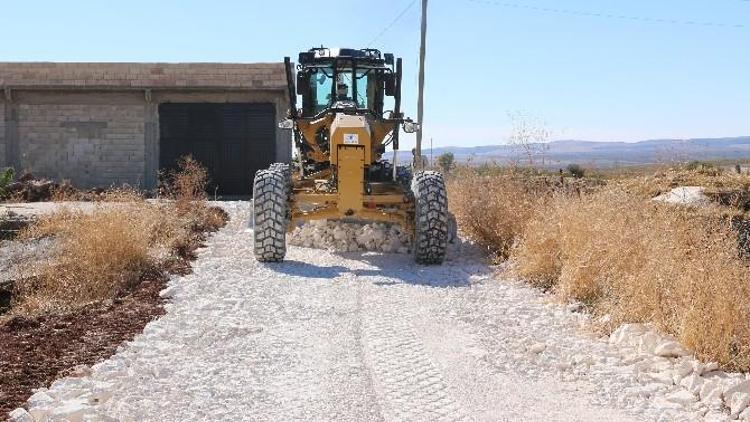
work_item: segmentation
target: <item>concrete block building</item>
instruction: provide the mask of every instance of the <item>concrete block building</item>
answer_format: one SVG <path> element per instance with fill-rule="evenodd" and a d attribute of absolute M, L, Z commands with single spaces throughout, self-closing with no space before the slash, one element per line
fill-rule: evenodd
<path fill-rule="evenodd" d="M 231 64 L 197 63 L 164 64 L 158 63 L 0 63 L 0 167 L 6 166 L 58 180 L 66 179 L 83 188 L 127 184 L 147 189 L 156 187 L 158 170 L 172 168 L 179 157 L 189 154 L 209 168 L 211 189 L 225 195 L 245 195 L 250 193 L 254 171 L 273 162 L 288 161 L 291 157 L 291 133 L 277 129 L 277 123 L 285 117 L 288 107 L 283 63 Z"/>

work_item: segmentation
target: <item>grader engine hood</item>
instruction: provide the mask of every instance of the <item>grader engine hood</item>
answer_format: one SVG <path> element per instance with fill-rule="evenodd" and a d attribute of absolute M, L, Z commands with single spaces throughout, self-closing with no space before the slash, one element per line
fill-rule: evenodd
<path fill-rule="evenodd" d="M 330 152 L 331 156 L 331 161 L 334 165 L 338 165 L 338 152 L 340 147 L 353 146 L 360 146 L 364 153 L 363 158 L 364 162 L 369 164 L 372 160 L 372 141 L 370 125 L 365 117 L 360 115 L 352 115 L 338 114 L 334 118 L 330 126 L 330 130 L 331 148 Z"/>
<path fill-rule="evenodd" d="M 345 215 L 354 215 L 363 208 L 364 192 L 364 171 L 365 163 L 370 163 L 372 151 L 370 126 L 364 116 L 339 114 L 334 117 L 330 127 L 331 150 L 330 148 L 331 163 L 336 167 L 337 177 L 338 196 L 337 207 L 339 211 Z"/>

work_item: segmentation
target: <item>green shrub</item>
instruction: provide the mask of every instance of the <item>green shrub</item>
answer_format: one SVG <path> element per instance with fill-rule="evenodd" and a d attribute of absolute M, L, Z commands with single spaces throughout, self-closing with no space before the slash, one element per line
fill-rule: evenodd
<path fill-rule="evenodd" d="M 573 176 L 576 178 L 583 178 L 585 174 L 585 169 L 580 166 L 581 165 L 575 164 L 569 164 L 567 167 L 568 172 Z"/>
<path fill-rule="evenodd" d="M 0 199 L 4 199 L 8 196 L 7 188 L 10 183 L 14 180 L 15 173 L 13 168 L 7 168 L 0 172 Z"/>

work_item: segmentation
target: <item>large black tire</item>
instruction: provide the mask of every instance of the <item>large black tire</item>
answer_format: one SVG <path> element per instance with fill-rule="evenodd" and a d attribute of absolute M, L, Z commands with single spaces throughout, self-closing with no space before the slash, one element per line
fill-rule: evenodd
<path fill-rule="evenodd" d="M 253 198 L 254 253 L 258 261 L 265 262 L 279 262 L 284 259 L 286 251 L 286 235 L 289 218 L 289 207 L 288 200 L 289 192 L 285 176 L 281 171 L 267 170 L 259 170 L 254 177 Z"/>
<path fill-rule="evenodd" d="M 445 258 L 449 234 L 449 220 L 446 187 L 441 173 L 433 171 L 423 171 L 415 174 L 412 183 L 412 189 L 415 200 L 415 231 L 413 251 L 417 264 L 431 265 L 442 264 Z"/>

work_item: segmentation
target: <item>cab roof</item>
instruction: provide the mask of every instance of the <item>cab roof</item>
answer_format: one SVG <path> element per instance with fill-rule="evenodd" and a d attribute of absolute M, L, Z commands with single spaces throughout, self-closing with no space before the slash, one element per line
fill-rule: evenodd
<path fill-rule="evenodd" d="M 326 63 L 332 62 L 338 59 L 352 59 L 363 63 L 383 65 L 392 65 L 394 60 L 393 55 L 388 53 L 382 54 L 379 50 L 367 48 L 363 49 L 341 48 L 332 48 L 321 47 L 317 48 L 312 48 L 306 52 L 299 53 L 299 59 L 298 63 L 302 65 Z"/>

